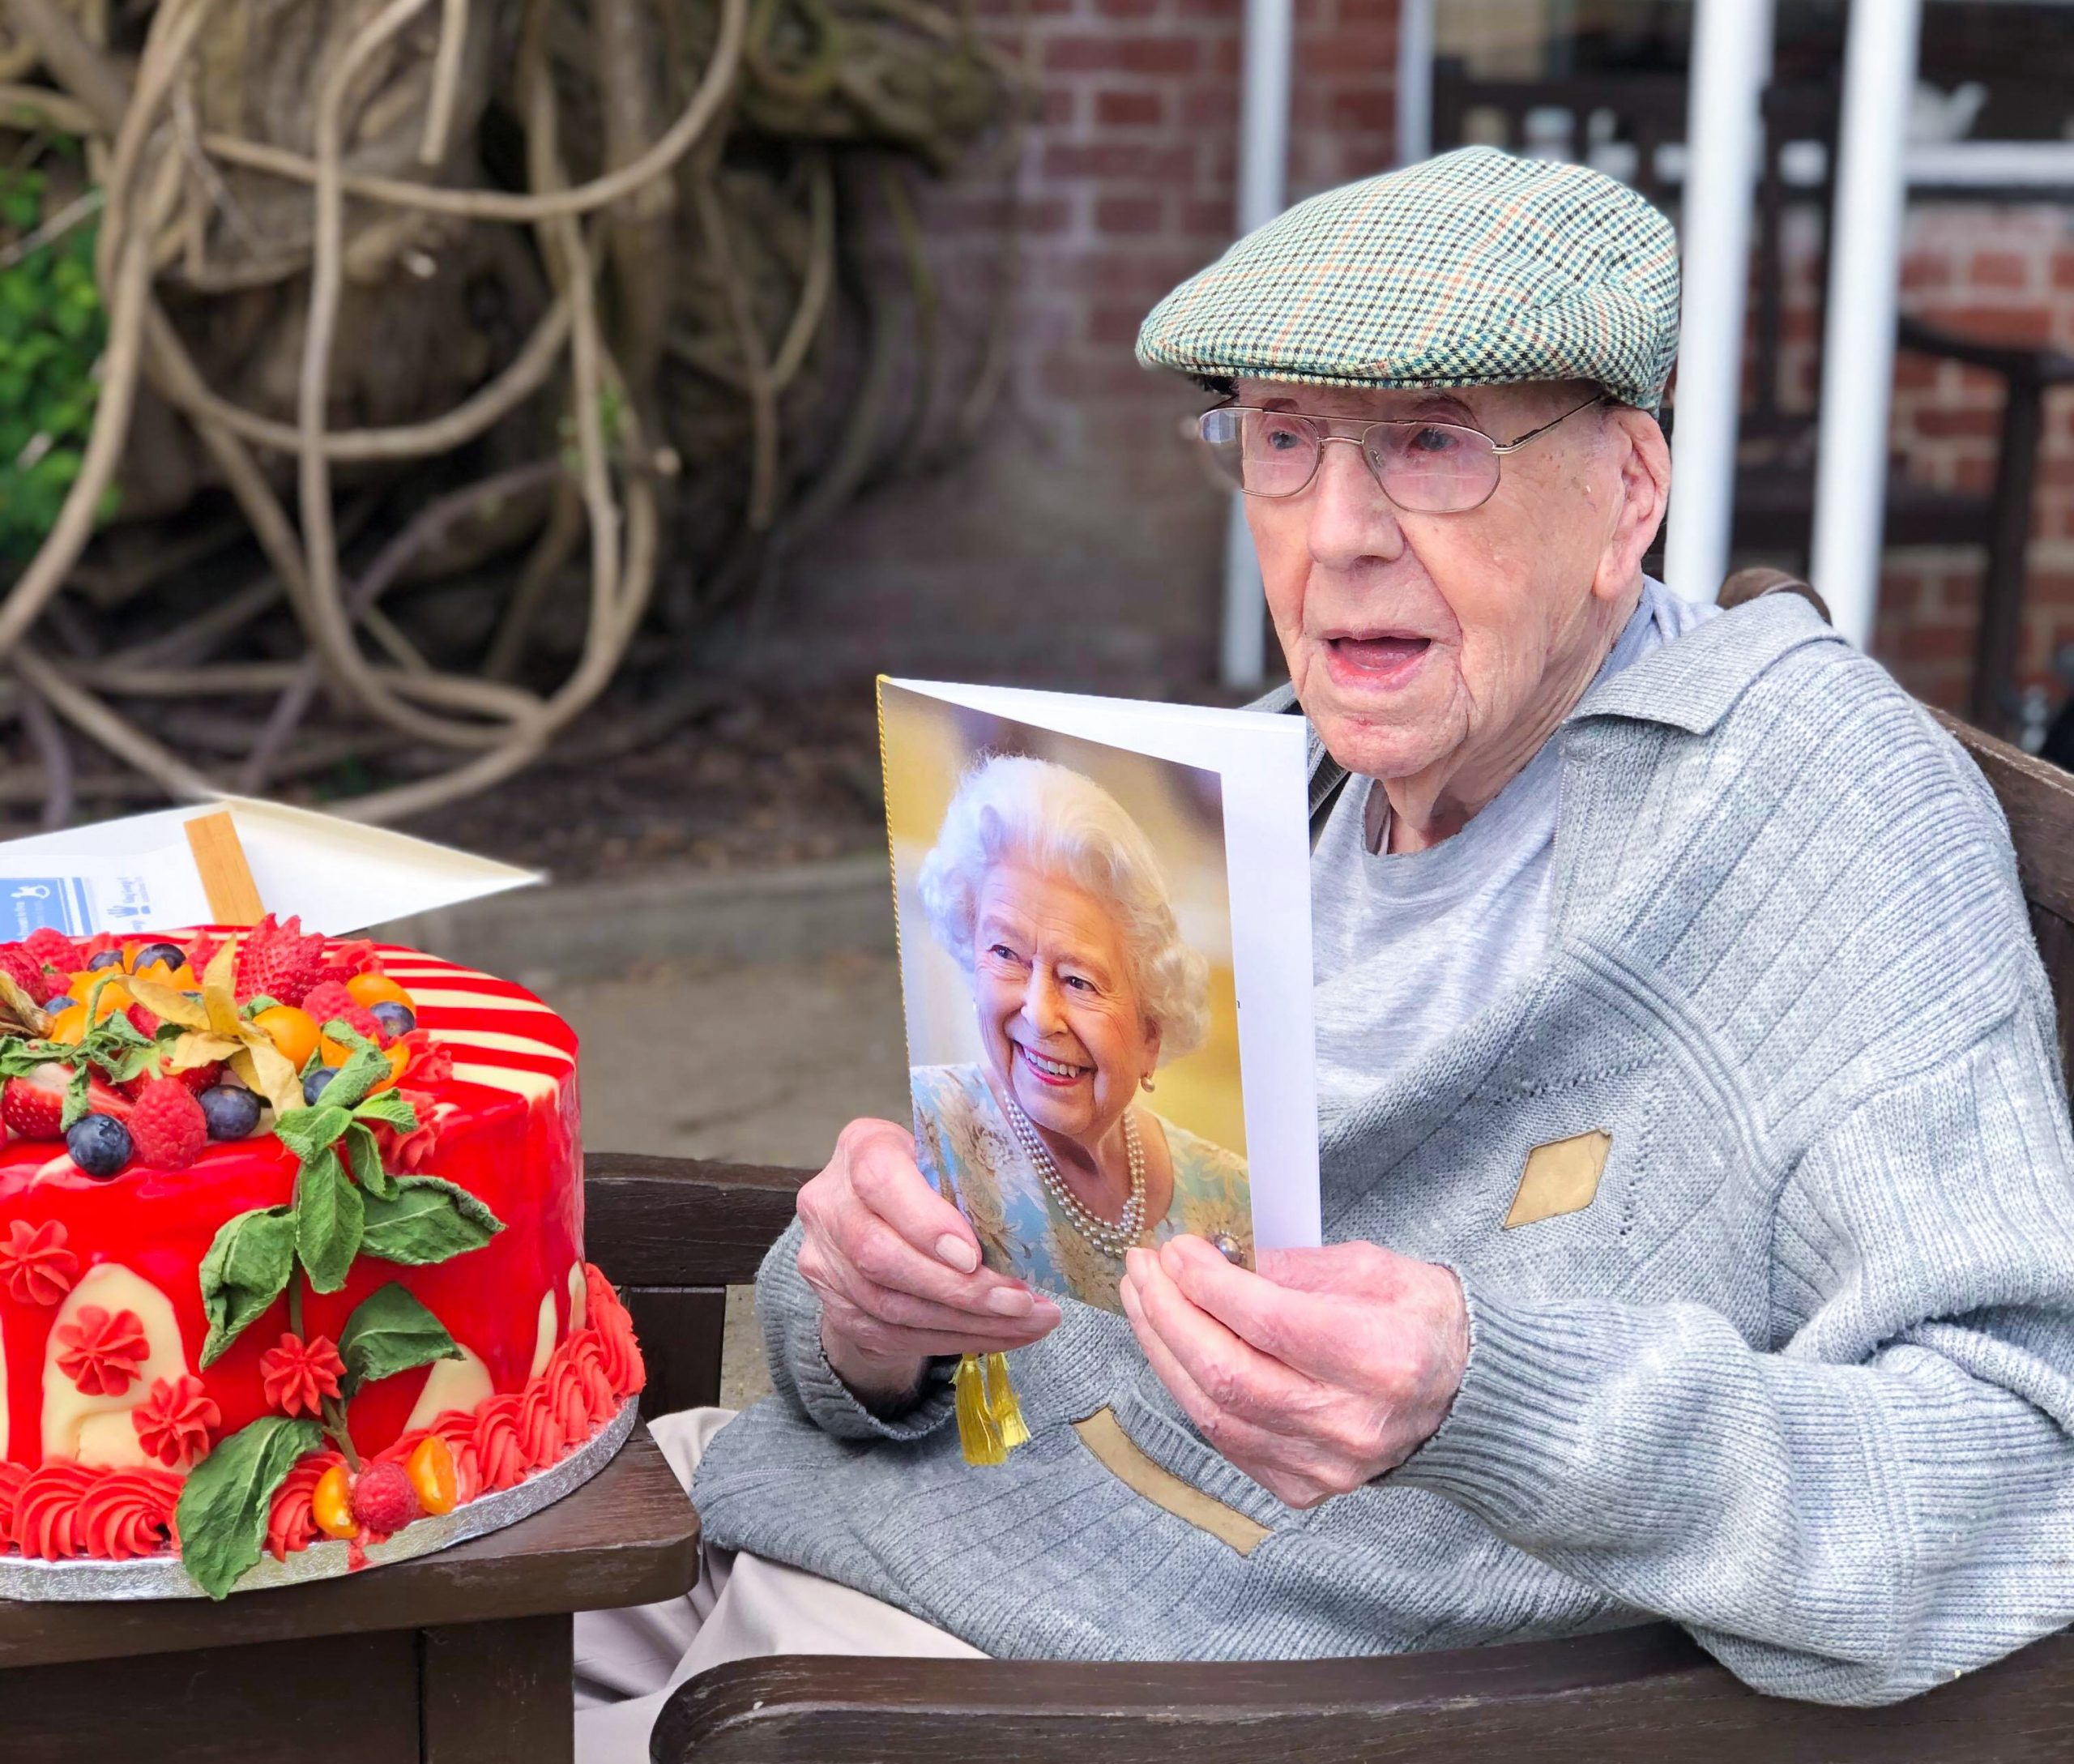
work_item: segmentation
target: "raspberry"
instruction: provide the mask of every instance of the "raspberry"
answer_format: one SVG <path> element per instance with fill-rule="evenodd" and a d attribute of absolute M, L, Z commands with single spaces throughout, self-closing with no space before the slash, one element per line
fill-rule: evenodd
<path fill-rule="evenodd" d="M 386 1535 L 398 1531 L 419 1517 L 423 1510 L 404 1466 L 393 1462 L 368 1464 L 352 1486 L 352 1513 L 366 1531 Z"/>
<path fill-rule="evenodd" d="M 83 965 L 76 944 L 70 938 L 49 927 L 43 926 L 33 930 L 23 942 L 23 947 L 38 961 L 70 972 Z"/>
<path fill-rule="evenodd" d="M 280 1003 L 300 1006 L 309 992 L 327 976 L 323 959 L 327 941 L 320 934 L 303 935 L 298 916 L 279 924 L 270 913 L 241 938 L 236 963 L 233 991 L 240 1000 L 265 995 Z"/>
<path fill-rule="evenodd" d="M 68 1069 L 55 1064 L 46 1064 L 24 1075 L 8 1078 L 0 1092 L 0 1120 L 18 1138 L 56 1141 L 62 1137 L 62 1117 Z"/>
<path fill-rule="evenodd" d="M 344 983 L 337 980 L 327 979 L 312 987 L 300 1002 L 301 1006 L 320 1026 L 334 1018 L 345 1016 L 354 1006 L 355 1002 Z"/>
<path fill-rule="evenodd" d="M 146 1037 L 154 1036 L 163 1019 L 142 1003 L 132 1002 L 126 1009 L 125 1014 L 134 1027 Z"/>
<path fill-rule="evenodd" d="M 178 1078 L 157 1078 L 143 1086 L 127 1123 L 136 1156 L 147 1164 L 170 1172 L 185 1169 L 195 1161 L 207 1143 L 207 1119 L 191 1089 Z"/>

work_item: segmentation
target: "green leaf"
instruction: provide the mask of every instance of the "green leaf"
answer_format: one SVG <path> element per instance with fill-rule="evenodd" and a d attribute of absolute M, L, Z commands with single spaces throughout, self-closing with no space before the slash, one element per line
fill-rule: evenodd
<path fill-rule="evenodd" d="M 239 1007 L 239 1015 L 249 1020 L 264 1010 L 277 1007 L 280 1002 L 269 995 L 260 994 L 252 998 Z"/>
<path fill-rule="evenodd" d="M 203 1369 L 210 1366 L 252 1322 L 262 1314 L 284 1290 L 294 1264 L 297 1230 L 291 1209 L 284 1205 L 241 1213 L 220 1227 L 200 1267 L 202 1302 L 210 1326 L 199 1359 Z"/>
<path fill-rule="evenodd" d="M 361 1194 L 350 1181 L 336 1151 L 326 1145 L 303 1165 L 297 1182 L 295 1207 L 296 1249 L 314 1290 L 322 1294 L 340 1290 L 361 1246 L 365 1218 Z"/>
<path fill-rule="evenodd" d="M 352 1118 L 348 1108 L 326 1102 L 316 1106 L 291 1110 L 278 1117 L 274 1130 L 284 1144 L 305 1164 L 335 1143 L 344 1132 Z"/>
<path fill-rule="evenodd" d="M 399 1283 L 391 1282 L 371 1294 L 349 1317 L 339 1339 L 339 1351 L 353 1378 L 356 1387 L 442 1359 L 459 1359 L 463 1352 L 437 1318 Z"/>
<path fill-rule="evenodd" d="M 66 1087 L 65 1100 L 61 1113 L 61 1132 L 66 1133 L 89 1111 L 87 1099 L 87 1091 L 92 1068 L 87 1060 L 79 1059 L 75 1063 Z"/>
<path fill-rule="evenodd" d="M 371 1041 L 362 1036 L 342 1019 L 334 1019 L 323 1025 L 322 1034 L 337 1043 L 352 1048 L 348 1058 L 322 1092 L 325 1104 L 351 1108 L 365 1100 L 376 1085 L 391 1075 L 389 1058 Z"/>
<path fill-rule="evenodd" d="M 270 1510 L 275 1495 L 297 1461 L 321 1444 L 322 1433 L 315 1421 L 275 1416 L 263 1418 L 220 1440 L 187 1476 L 177 1503 L 177 1517 L 182 1563 L 190 1578 L 212 1599 L 223 1600 L 241 1575 L 258 1561 L 263 1548 Z"/>
<path fill-rule="evenodd" d="M 501 1220 L 472 1193 L 439 1177 L 397 1177 L 394 1198 L 368 1201 L 362 1249 L 368 1255 L 406 1266 L 426 1266 L 442 1262 L 483 1245 L 503 1227 Z"/>
<path fill-rule="evenodd" d="M 415 1107 L 397 1091 L 392 1090 L 373 1095 L 356 1106 L 353 1113 L 357 1120 L 364 1121 L 382 1121 L 406 1133 L 415 1130 L 420 1124 Z"/>
<path fill-rule="evenodd" d="M 348 1125 L 344 1138 L 347 1158 L 353 1177 L 367 1197 L 386 1198 L 395 1192 L 395 1180 L 383 1168 L 373 1130 L 357 1120 Z"/>
<path fill-rule="evenodd" d="M 12 1036 L 0 1039 L 0 1078 L 27 1075 L 42 1066 L 63 1061 L 70 1051 L 53 1044 L 31 1041 Z"/>

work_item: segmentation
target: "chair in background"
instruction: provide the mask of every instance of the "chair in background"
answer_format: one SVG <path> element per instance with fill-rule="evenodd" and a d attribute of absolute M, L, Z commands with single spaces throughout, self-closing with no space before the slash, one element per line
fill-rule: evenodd
<path fill-rule="evenodd" d="M 1756 200 L 1747 409 L 1743 416 L 1731 545 L 1740 557 L 1790 558 L 1805 572 L 1812 540 L 1820 341 L 1824 329 L 1838 87 L 1829 80 L 1771 86 L 1764 95 L 1764 139 Z M 1911 474 L 1905 460 L 1896 460 L 1887 485 L 1886 545 L 1981 547 L 1987 563 L 1968 715 L 1975 724 L 1999 733 L 2010 724 L 2045 394 L 2074 381 L 2074 355 L 1968 338 L 1903 315 L 1897 328 L 1899 349 L 1987 371 L 2004 382 L 2004 397 L 1994 483 L 1982 493 L 1950 490 Z M 1591 163 L 1626 181 L 1675 217 L 1681 180 L 1688 91 L 1683 75 L 1605 73 L 1569 78 L 1495 80 L 1473 79 L 1458 58 L 1435 64 L 1432 136 L 1438 150 L 1480 141 L 1517 151 Z M 1798 375 L 1788 334 L 1792 327 L 1788 235 L 1795 213 L 1808 216 L 1815 234 L 1812 371 Z M 1966 199 L 1993 202 L 1997 193 L 1981 190 Z"/>

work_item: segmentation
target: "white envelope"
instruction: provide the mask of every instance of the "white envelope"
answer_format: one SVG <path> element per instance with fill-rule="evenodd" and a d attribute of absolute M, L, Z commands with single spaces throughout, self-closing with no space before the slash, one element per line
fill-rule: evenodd
<path fill-rule="evenodd" d="M 104 930 L 121 933 L 208 922 L 212 916 L 184 828 L 187 820 L 228 808 L 262 903 L 278 916 L 299 916 L 305 930 L 336 935 L 543 880 L 540 874 L 387 830 L 259 799 L 233 797 L 0 843 L 0 941 L 18 940 L 41 925 L 79 937 Z"/>

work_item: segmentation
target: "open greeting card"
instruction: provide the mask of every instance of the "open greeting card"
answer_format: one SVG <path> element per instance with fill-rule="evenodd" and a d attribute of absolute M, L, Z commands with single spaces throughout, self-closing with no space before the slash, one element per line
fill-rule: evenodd
<path fill-rule="evenodd" d="M 1292 717 L 1012 689 L 881 679 L 881 725 L 918 1163 L 972 1224 L 988 1264 L 1048 1291 L 1115 1309 L 1124 1249 L 1194 1232 L 1248 1266 L 1261 1248 L 1315 1245 L 1321 1233 L 1312 1034 L 1308 833 L 1303 725 Z"/>

